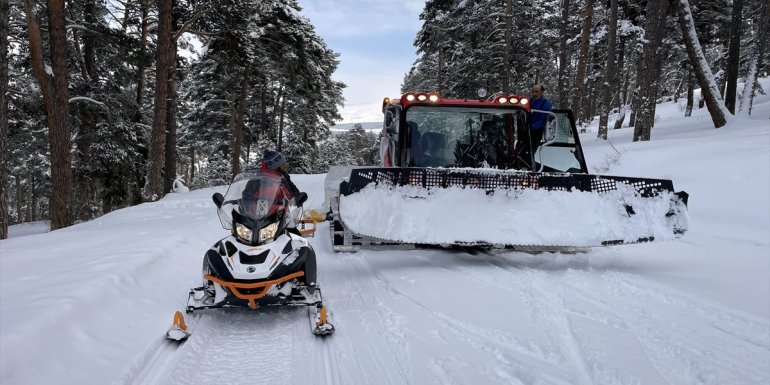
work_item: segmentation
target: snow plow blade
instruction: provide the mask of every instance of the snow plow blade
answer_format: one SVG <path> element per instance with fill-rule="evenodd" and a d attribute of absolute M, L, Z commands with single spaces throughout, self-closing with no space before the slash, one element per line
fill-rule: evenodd
<path fill-rule="evenodd" d="M 669 180 L 582 174 L 533 172 L 487 169 L 414 168 L 356 168 L 351 170 L 349 179 L 340 183 L 339 193 L 329 200 L 333 221 L 330 225 L 333 246 L 336 251 L 354 251 L 361 248 L 409 248 L 423 246 L 503 247 L 532 252 L 545 251 L 573 252 L 595 247 L 675 239 L 687 231 L 687 192 L 674 192 L 673 183 Z"/>

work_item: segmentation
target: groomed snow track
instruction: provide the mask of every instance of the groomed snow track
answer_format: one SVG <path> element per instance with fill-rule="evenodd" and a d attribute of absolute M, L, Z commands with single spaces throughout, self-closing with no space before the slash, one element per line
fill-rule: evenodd
<path fill-rule="evenodd" d="M 516 252 L 474 253 L 440 250 L 364 251 L 354 254 L 334 254 L 325 235 L 313 239 L 327 302 L 336 319 L 337 332 L 329 338 L 317 338 L 309 332 L 303 308 L 266 309 L 260 313 L 237 309 L 202 312 L 190 321 L 193 335 L 182 345 L 160 343 L 150 347 L 121 380 L 121 384 L 200 384 L 223 383 L 337 384 L 737 384 L 758 384 L 770 382 L 770 344 L 767 321 L 674 289 L 644 277 L 657 267 L 636 263 L 609 249 L 568 256 L 548 253 L 535 256 Z M 328 223 L 321 223 L 318 232 L 326 234 Z"/>

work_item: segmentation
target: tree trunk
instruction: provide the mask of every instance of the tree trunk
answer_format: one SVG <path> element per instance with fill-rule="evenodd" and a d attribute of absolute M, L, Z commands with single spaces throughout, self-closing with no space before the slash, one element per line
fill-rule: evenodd
<path fill-rule="evenodd" d="M 608 118 L 611 102 L 612 104 L 612 95 L 617 92 L 610 92 L 610 87 L 616 90 L 615 57 L 615 45 L 617 30 L 618 4 L 616 0 L 611 0 L 610 15 L 608 23 L 608 36 L 607 59 L 607 64 L 605 74 L 605 80 L 601 88 L 602 100 L 598 133 L 598 137 L 607 140 Z"/>
<path fill-rule="evenodd" d="M 75 61 L 77 64 L 81 75 L 84 81 L 88 81 L 89 78 L 85 62 L 80 44 L 79 31 L 76 29 L 72 29 L 71 33 L 73 38 L 72 43 L 75 56 Z M 68 0 L 69 2 L 69 17 L 73 20 L 78 20 L 78 18 L 74 12 L 75 7 L 72 0 Z"/>
<path fill-rule="evenodd" d="M 83 34 L 84 48 L 84 58 L 86 70 L 89 76 L 89 80 L 93 82 L 97 82 L 96 71 L 96 67 L 95 38 L 94 34 L 88 31 Z M 92 28 L 96 26 L 97 22 L 95 14 L 95 9 L 96 7 L 95 0 L 85 0 L 84 17 L 87 27 Z"/>
<path fill-rule="evenodd" d="M 688 82 L 687 97 L 687 102 L 685 112 L 685 117 L 689 117 L 691 116 L 694 103 L 694 95 L 695 79 L 693 75 L 693 69 L 688 65 L 687 84 Z"/>
<path fill-rule="evenodd" d="M 740 111 L 745 111 L 749 116 L 752 110 L 754 97 L 759 88 L 758 77 L 759 69 L 762 68 L 764 52 L 766 48 L 768 33 L 770 29 L 770 7 L 767 1 L 760 1 L 759 16 L 759 30 L 755 40 L 755 45 L 753 57 L 750 64 L 748 73 L 745 82 L 741 100 Z"/>
<path fill-rule="evenodd" d="M 665 29 L 664 21 L 666 17 L 665 12 L 668 4 L 668 0 L 649 0 L 647 4 L 644 37 L 647 42 L 644 46 L 640 60 L 641 66 L 637 67 L 638 75 L 637 79 L 638 106 L 635 110 L 634 130 L 633 141 L 649 141 L 651 137 L 651 131 L 654 124 L 655 110 L 660 84 L 660 70 L 662 63 L 660 48 Z"/>
<path fill-rule="evenodd" d="M 269 136 L 269 122 L 267 112 L 267 78 L 263 76 L 263 80 L 261 92 L 261 104 L 260 108 L 262 109 L 260 111 L 261 129 L 257 131 Z"/>
<path fill-rule="evenodd" d="M 15 174 L 15 188 L 16 186 L 15 192 L 16 202 L 15 200 L 16 210 L 15 223 L 20 223 L 22 220 L 21 212 L 22 213 L 21 207 L 22 205 L 22 197 L 21 190 L 22 192 L 21 183 L 21 177 Z"/>
<path fill-rule="evenodd" d="M 240 171 L 240 164 L 242 141 L 246 109 L 246 98 L 248 94 L 249 78 L 250 72 L 246 70 L 241 83 L 241 91 L 239 99 L 239 105 L 233 132 L 233 148 L 232 161 L 231 163 L 233 175 L 237 175 Z"/>
<path fill-rule="evenodd" d="M 25 7 L 33 69 L 42 93 L 49 127 L 49 144 L 51 155 L 51 201 L 50 205 L 51 231 L 72 225 L 72 175 L 70 165 L 70 129 L 68 103 L 69 99 L 68 88 L 67 48 L 64 7 L 63 0 L 50 0 L 47 7 L 49 24 L 52 75 L 46 71 L 41 32 L 34 10 L 35 0 L 25 0 Z"/>
<path fill-rule="evenodd" d="M 282 98 L 280 106 L 280 118 L 278 128 L 278 151 L 282 151 L 283 135 L 284 122 L 285 102 L 285 98 Z"/>
<path fill-rule="evenodd" d="M 141 20 L 140 45 L 140 52 L 144 53 L 148 36 L 149 0 L 140 0 Z M 141 60 L 137 69 L 137 93 L 136 100 L 140 111 L 143 105 L 145 83 L 145 65 L 143 60 Z"/>
<path fill-rule="evenodd" d="M 273 127 L 277 127 L 276 119 L 278 115 L 280 101 L 283 99 L 284 86 L 285 85 L 281 84 L 278 91 L 277 96 L 274 102 L 272 114 L 270 121 L 271 126 L 270 133 L 270 140 L 276 140 L 278 136 L 278 131 Z"/>
<path fill-rule="evenodd" d="M 588 59 L 589 43 L 590 33 L 592 25 L 592 20 L 594 9 L 594 0 L 587 0 L 584 15 L 582 27 L 580 52 L 578 60 L 577 74 L 575 80 L 575 91 L 572 102 L 571 107 L 576 116 L 575 117 L 576 122 L 579 126 L 584 120 L 582 113 L 582 100 L 584 95 L 586 70 Z"/>
<path fill-rule="evenodd" d="M 505 59 L 504 68 L 504 74 L 505 84 L 503 88 L 504 93 L 512 89 L 511 74 L 511 54 L 513 50 L 512 43 L 512 0 L 506 0 L 505 27 L 505 52 L 504 61 Z"/>
<path fill-rule="evenodd" d="M 156 79 L 154 103 L 154 113 L 152 134 L 150 140 L 150 146 L 148 170 L 148 175 L 144 193 L 145 197 L 152 201 L 158 200 L 163 196 L 162 171 L 165 159 L 166 123 L 169 70 L 173 63 L 174 54 L 172 50 L 172 0 L 158 0 L 158 29 L 156 61 Z"/>
<path fill-rule="evenodd" d="M 566 70 L 568 66 L 567 61 L 567 42 L 568 38 L 567 33 L 567 27 L 569 16 L 569 0 L 561 0 L 561 19 L 560 30 L 559 53 L 558 82 L 558 104 L 559 108 L 564 109 L 568 108 L 567 99 L 567 75 Z"/>
<path fill-rule="evenodd" d="M 163 189 L 164 193 L 170 192 L 176 177 L 177 155 L 176 151 L 177 143 L 177 123 L 176 119 L 177 111 L 177 54 L 177 41 L 172 38 L 171 47 L 171 53 L 172 57 L 171 64 L 169 68 L 166 129 L 165 154 L 164 164 Z M 176 0 L 172 0 L 172 36 L 178 31 L 178 13 L 173 11 L 177 6 Z"/>
<path fill-rule="evenodd" d="M 728 113 L 723 102 L 709 66 L 706 60 L 698 39 L 690 6 L 688 0 L 678 0 L 677 5 L 677 10 L 679 22 L 687 50 L 688 55 L 701 88 L 702 96 L 705 100 L 715 128 L 725 126 Z"/>
<path fill-rule="evenodd" d="M 176 118 L 177 112 L 177 91 L 176 60 L 174 60 L 174 64 L 170 70 L 169 78 L 168 93 L 167 118 L 167 133 L 165 145 L 164 184 L 164 192 L 167 193 L 172 189 L 173 183 L 176 177 L 177 157 L 177 122 Z M 176 53 L 176 45 L 175 42 L 173 51 Z"/>
<path fill-rule="evenodd" d="M 8 39 L 7 41 L 9 26 L 9 5 L 8 0 L 0 0 L 0 239 L 7 239 L 9 222 L 7 187 L 7 175 L 8 121 L 8 105 L 6 96 L 6 92 L 8 87 Z"/>
<path fill-rule="evenodd" d="M 191 146 L 190 149 L 190 176 L 188 180 L 188 183 L 192 190 L 193 183 L 194 185 L 195 171 L 196 163 L 195 154 L 195 150 L 194 146 Z"/>
<path fill-rule="evenodd" d="M 737 85 L 740 57 L 740 49 L 742 18 L 743 0 L 734 0 L 733 3 L 728 60 L 727 65 L 725 101 L 725 105 L 727 109 L 731 114 L 735 114 L 736 98 Z M 761 1 L 768 2 L 766 0 Z"/>

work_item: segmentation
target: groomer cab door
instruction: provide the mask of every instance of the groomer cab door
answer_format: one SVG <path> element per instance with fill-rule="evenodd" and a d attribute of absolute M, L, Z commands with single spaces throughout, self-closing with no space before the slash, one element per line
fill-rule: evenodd
<path fill-rule="evenodd" d="M 548 115 L 547 122 L 544 130 L 542 142 L 534 154 L 534 171 L 551 172 L 588 173 L 587 167 L 573 115 L 571 110 L 556 110 L 548 111 L 537 111 Z"/>

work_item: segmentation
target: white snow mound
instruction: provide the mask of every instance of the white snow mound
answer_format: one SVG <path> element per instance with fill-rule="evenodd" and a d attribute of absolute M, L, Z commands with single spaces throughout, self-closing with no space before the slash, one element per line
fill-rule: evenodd
<path fill-rule="evenodd" d="M 391 240 L 413 243 L 427 243 L 440 244 L 458 242 L 484 242 L 496 244 L 543 245 L 554 246 L 596 246 L 607 240 L 623 240 L 629 242 L 651 236 L 658 240 L 674 239 L 674 221 L 666 217 L 671 208 L 672 192 L 664 192 L 653 198 L 643 198 L 630 186 L 618 184 L 618 190 L 605 193 L 554 191 L 529 189 L 517 190 L 499 190 L 488 196 L 484 190 L 458 187 L 427 189 L 412 186 L 386 187 L 369 185 L 360 192 L 340 197 L 340 215 L 345 225 L 355 233 Z M 625 204 L 632 206 L 635 214 L 627 215 Z"/>

